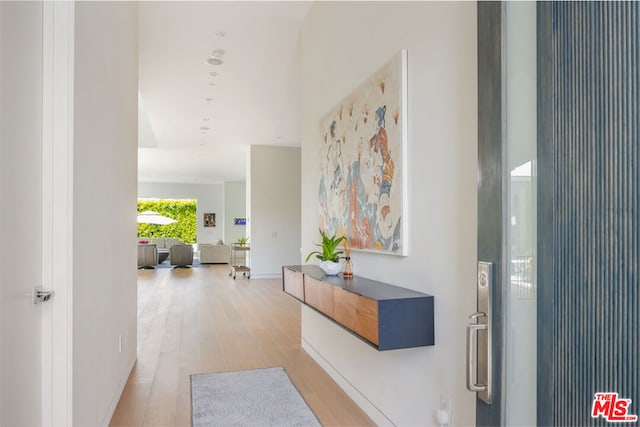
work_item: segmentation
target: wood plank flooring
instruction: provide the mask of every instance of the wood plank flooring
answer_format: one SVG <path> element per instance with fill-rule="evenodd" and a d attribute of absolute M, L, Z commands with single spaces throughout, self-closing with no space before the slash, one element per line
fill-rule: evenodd
<path fill-rule="evenodd" d="M 190 374 L 242 370 L 278 366 L 284 367 L 294 383 L 324 426 L 367 426 L 375 424 L 359 408 L 300 346 L 300 303 L 282 292 L 280 280 L 249 280 L 239 277 L 235 281 L 228 276 L 228 265 L 216 265 L 201 268 L 140 270 L 138 274 L 138 358 L 111 421 L 110 427 L 143 427 L 191 426 L 190 391 Z"/>

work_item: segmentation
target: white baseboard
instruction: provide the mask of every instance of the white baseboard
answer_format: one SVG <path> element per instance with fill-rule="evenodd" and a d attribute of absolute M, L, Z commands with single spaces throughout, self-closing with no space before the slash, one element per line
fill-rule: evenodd
<path fill-rule="evenodd" d="M 301 344 L 302 348 L 322 367 L 357 405 L 379 426 L 385 426 L 392 427 L 396 425 L 378 408 L 370 401 L 352 384 L 328 361 L 306 340 L 302 337 Z"/>
<path fill-rule="evenodd" d="M 121 397 L 131 372 L 135 364 L 137 359 L 135 354 L 120 380 L 119 385 L 110 404 L 103 420 L 100 424 L 101 427 L 108 427 L 113 416 L 118 403 Z"/>

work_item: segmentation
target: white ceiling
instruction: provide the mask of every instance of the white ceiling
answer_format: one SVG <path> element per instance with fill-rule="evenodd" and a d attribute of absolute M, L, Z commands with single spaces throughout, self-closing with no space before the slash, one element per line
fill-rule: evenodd
<path fill-rule="evenodd" d="M 309 2 L 277 2 L 214 1 L 210 2 L 141 2 L 139 8 L 139 182 L 211 183 L 245 180 L 247 156 L 250 144 L 300 146 L 300 25 L 310 6 Z M 204 62 L 217 49 L 224 49 L 223 64 L 217 67 Z M 215 78 L 208 74 L 213 71 L 220 73 Z M 203 133 L 201 126 L 212 129 Z"/>

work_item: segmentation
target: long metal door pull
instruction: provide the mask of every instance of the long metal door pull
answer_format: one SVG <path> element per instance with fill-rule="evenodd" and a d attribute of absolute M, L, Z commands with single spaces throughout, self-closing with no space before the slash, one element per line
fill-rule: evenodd
<path fill-rule="evenodd" d="M 476 378 L 477 374 L 476 369 L 477 364 L 476 357 L 476 340 L 474 339 L 477 335 L 477 331 L 487 329 L 487 325 L 483 324 L 469 324 L 467 327 L 467 356 L 466 383 L 468 391 L 477 392 L 487 390 L 487 386 L 476 384 Z"/>

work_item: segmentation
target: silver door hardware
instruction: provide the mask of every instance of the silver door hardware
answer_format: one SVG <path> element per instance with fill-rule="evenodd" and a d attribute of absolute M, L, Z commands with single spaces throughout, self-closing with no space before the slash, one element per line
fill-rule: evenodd
<path fill-rule="evenodd" d="M 492 351 L 491 328 L 491 290 L 493 282 L 493 263 L 483 262 L 478 262 L 477 291 L 477 312 L 470 315 L 469 319 L 473 321 L 467 325 L 467 334 L 466 345 L 467 351 L 466 376 L 467 390 L 478 393 L 478 398 L 489 404 L 492 402 L 491 386 L 492 378 L 491 373 Z"/>
<path fill-rule="evenodd" d="M 33 291 L 33 302 L 34 304 L 43 303 L 48 301 L 55 295 L 55 291 L 51 290 L 52 291 L 45 291 L 41 289 L 43 288 L 34 288 Z"/>

